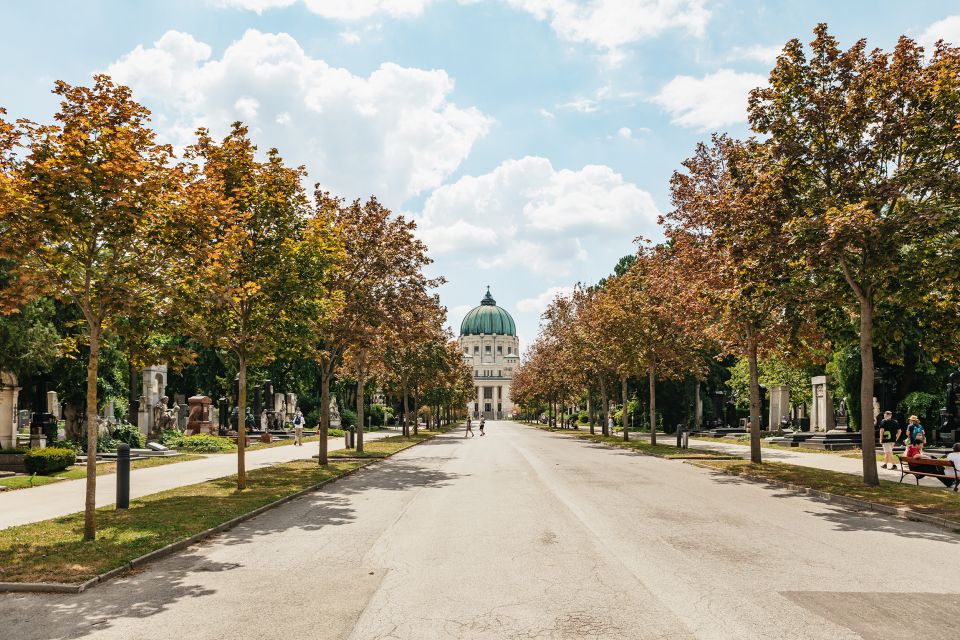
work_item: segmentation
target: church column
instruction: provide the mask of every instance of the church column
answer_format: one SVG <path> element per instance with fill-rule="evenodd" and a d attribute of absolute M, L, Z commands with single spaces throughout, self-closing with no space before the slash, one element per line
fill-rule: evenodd
<path fill-rule="evenodd" d="M 483 409 L 483 387 L 478 385 L 477 390 L 477 407 L 478 417 L 482 415 Z"/>

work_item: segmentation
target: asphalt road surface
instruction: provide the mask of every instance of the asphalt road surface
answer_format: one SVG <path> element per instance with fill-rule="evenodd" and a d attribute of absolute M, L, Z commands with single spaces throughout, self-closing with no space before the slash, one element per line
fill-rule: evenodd
<path fill-rule="evenodd" d="M 505 422 L 488 422 L 488 436 L 464 439 L 461 432 L 448 434 L 270 512 L 216 538 L 149 566 L 145 570 L 76 595 L 0 595 L 0 637 L 20 640 L 82 637 L 133 639 L 468 638 L 515 639 L 580 638 L 826 638 L 957 637 L 960 618 L 960 537 L 926 525 L 842 508 L 678 462 L 651 458 Z"/>

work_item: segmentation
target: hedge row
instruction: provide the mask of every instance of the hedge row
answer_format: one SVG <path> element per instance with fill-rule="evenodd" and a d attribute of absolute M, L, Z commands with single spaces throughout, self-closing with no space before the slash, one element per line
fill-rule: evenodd
<path fill-rule="evenodd" d="M 76 453 L 71 449 L 51 447 L 49 448 L 36 448 L 28 450 L 24 455 L 24 461 L 26 473 L 44 475 L 61 471 L 76 463 Z"/>

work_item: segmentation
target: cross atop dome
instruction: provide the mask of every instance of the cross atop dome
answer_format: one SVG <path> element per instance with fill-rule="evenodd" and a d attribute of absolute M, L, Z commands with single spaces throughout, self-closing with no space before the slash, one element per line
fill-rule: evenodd
<path fill-rule="evenodd" d="M 490 291 L 490 287 L 491 286 L 487 285 L 487 291 L 480 304 L 488 306 L 496 306 L 496 301 L 492 296 Z"/>

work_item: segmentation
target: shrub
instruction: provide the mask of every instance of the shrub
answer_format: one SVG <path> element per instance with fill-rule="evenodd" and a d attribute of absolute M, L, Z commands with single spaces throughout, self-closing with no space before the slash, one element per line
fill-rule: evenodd
<path fill-rule="evenodd" d="M 343 427 L 356 426 L 357 418 L 356 412 L 345 408 L 341 410 L 341 423 Z"/>
<path fill-rule="evenodd" d="M 199 434 L 190 436 L 180 436 L 170 441 L 168 446 L 176 449 L 194 452 L 209 453 L 233 450 L 236 445 L 231 439 L 223 437 L 205 434 Z"/>
<path fill-rule="evenodd" d="M 27 451 L 27 449 L 17 448 L 8 448 L 6 449 L 0 449 L 0 454 L 25 454 Z"/>
<path fill-rule="evenodd" d="M 344 429 L 330 428 L 328 431 L 328 437 L 343 437 L 346 433 Z"/>
<path fill-rule="evenodd" d="M 584 410 L 579 412 L 578 417 L 578 422 L 581 424 L 587 424 L 589 421 L 589 416 L 588 411 Z"/>
<path fill-rule="evenodd" d="M 383 426 L 387 424 L 393 416 L 392 411 L 384 405 L 380 404 L 372 404 L 369 410 L 369 414 L 371 417 L 371 422 L 372 426 Z"/>
<path fill-rule="evenodd" d="M 76 462 L 76 455 L 72 449 L 62 448 L 44 448 L 40 449 L 31 449 L 26 452 L 24 457 L 24 461 L 26 472 L 31 474 L 35 473 L 41 475 L 45 475 L 63 470 L 72 465 Z"/>
<path fill-rule="evenodd" d="M 141 432 L 137 426 L 125 422 L 118 425 L 111 436 L 119 443 L 122 442 L 128 444 L 132 448 L 144 448 L 146 444 L 146 436 Z"/>
<path fill-rule="evenodd" d="M 159 435 L 158 442 L 163 445 L 168 446 L 177 438 L 183 437 L 182 433 L 178 431 L 170 429 L 164 429 Z"/>

